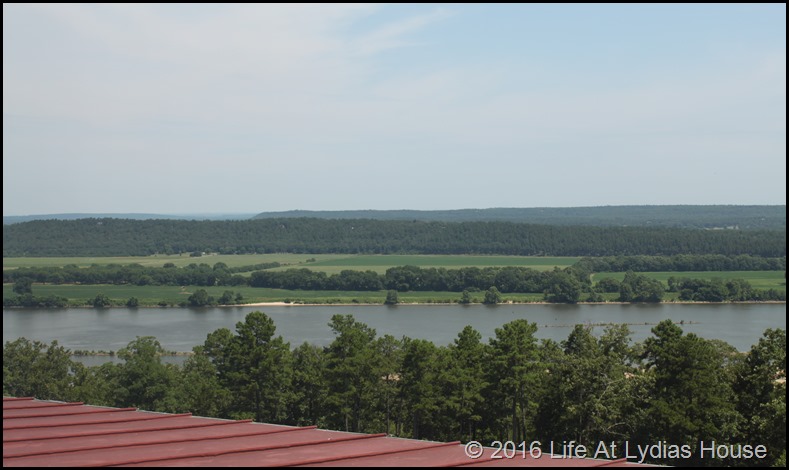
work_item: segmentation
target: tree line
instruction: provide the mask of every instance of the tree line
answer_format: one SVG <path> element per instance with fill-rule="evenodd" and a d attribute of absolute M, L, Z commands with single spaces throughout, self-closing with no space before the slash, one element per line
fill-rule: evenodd
<path fill-rule="evenodd" d="M 748 353 L 740 353 L 724 342 L 687 334 L 669 320 L 659 323 L 645 342 L 632 345 L 626 325 L 612 325 L 596 336 L 590 327 L 576 325 L 565 341 L 536 340 L 537 325 L 523 319 L 504 324 L 487 343 L 475 329 L 466 327 L 449 346 L 438 346 L 427 340 L 378 336 L 375 330 L 347 315 L 335 315 L 329 324 L 336 337 L 327 348 L 304 343 L 294 349 L 276 333 L 274 322 L 262 312 L 252 312 L 232 330 L 224 328 L 211 332 L 182 366 L 161 363 L 162 348 L 154 337 L 139 337 L 117 353 L 124 363 L 87 367 L 70 359 L 69 351 L 54 342 L 50 345 L 24 339 L 5 343 L 3 354 L 3 394 L 83 402 L 93 404 L 237 419 L 250 418 L 263 422 L 371 433 L 384 432 L 395 436 L 443 441 L 539 440 L 543 443 L 570 441 L 593 446 L 599 441 L 648 445 L 660 442 L 697 448 L 699 441 L 767 446 L 767 458 L 743 462 L 727 458 L 699 459 L 697 451 L 687 460 L 669 458 L 655 463 L 708 466 L 733 465 L 785 465 L 786 431 L 786 330 L 768 329 Z"/>
<path fill-rule="evenodd" d="M 217 285 L 316 291 L 389 291 L 385 304 L 394 304 L 396 293 L 411 291 L 463 292 L 460 303 L 469 303 L 471 293 L 486 291 L 485 303 L 500 303 L 502 293 L 542 293 L 545 301 L 555 303 L 602 302 L 613 299 L 602 294 L 619 293 L 618 302 L 658 303 L 662 301 L 665 292 L 679 292 L 679 300 L 719 302 L 730 301 L 786 301 L 786 290 L 756 289 L 743 279 L 711 280 L 672 277 L 668 281 L 668 289 L 658 280 L 629 270 L 622 281 L 605 278 L 593 284 L 588 272 L 573 266 L 563 269 L 555 268 L 549 271 L 540 271 L 524 267 L 467 267 L 456 269 L 403 266 L 389 268 L 383 276 L 373 271 L 344 270 L 339 273 L 328 275 L 323 272 L 306 269 L 290 269 L 283 271 L 254 271 L 249 278 L 227 272 L 223 263 L 218 263 L 212 268 L 206 264 L 184 267 L 143 268 L 137 265 L 132 269 L 110 266 L 94 266 L 94 272 L 87 274 L 78 268 L 35 268 L 4 272 L 4 277 L 14 281 L 13 292 L 18 295 L 3 298 L 4 307 L 66 307 L 70 299 L 56 296 L 41 297 L 33 295 L 33 281 L 51 280 L 50 272 L 54 271 L 62 282 L 64 272 L 73 272 L 81 279 L 91 279 L 96 283 L 129 284 L 121 274 L 133 273 L 137 285 L 154 284 L 160 276 L 139 275 L 143 271 L 172 273 L 167 279 L 180 280 L 175 285 L 213 286 Z M 242 302 L 243 296 L 227 289 L 220 298 L 215 299 L 202 288 L 180 304 L 185 307 L 238 304 Z M 139 304 L 135 297 L 122 301 L 112 300 L 99 293 L 89 304 L 98 308 L 122 305 L 136 308 Z M 103 273 L 110 276 L 104 279 L 98 276 Z M 34 273 L 42 274 L 35 277 L 27 277 Z M 183 275 L 172 274 L 183 270 Z M 159 305 L 168 306 L 163 300 Z"/>
<path fill-rule="evenodd" d="M 248 284 L 248 278 L 238 273 L 279 267 L 280 263 L 275 262 L 236 267 L 228 267 L 224 262 L 218 262 L 212 266 L 205 263 L 192 263 L 180 268 L 172 263 L 167 263 L 162 267 L 152 267 L 136 264 L 122 265 L 118 264 L 96 265 L 82 268 L 72 264 L 61 267 L 25 267 L 3 271 L 3 283 L 14 283 L 25 278 L 38 283 L 61 284 L 110 284 L 119 285 L 128 284 L 141 286 L 148 285 L 164 285 L 168 286 L 185 285 L 208 286 L 239 286 Z"/>
<path fill-rule="evenodd" d="M 714 254 L 733 256 L 745 254 L 767 257 L 784 257 L 786 253 L 785 230 L 708 230 L 659 227 L 611 227 L 538 225 L 507 222 L 429 222 L 388 220 L 265 219 L 238 221 L 201 221 L 98 219 L 39 220 L 3 226 L 3 256 L 139 256 L 195 252 L 242 253 L 261 253 L 476 254 L 575 256 Z"/>
<path fill-rule="evenodd" d="M 255 219 L 276 218 L 366 219 L 386 220 L 462 222 L 467 221 L 502 221 L 549 225 L 624 226 L 652 226 L 715 229 L 731 228 L 748 229 L 758 228 L 784 230 L 786 226 L 786 206 L 678 205 L 664 205 L 656 206 L 642 205 L 638 206 L 622 206 L 535 208 L 504 208 L 441 210 L 359 210 L 319 211 L 297 210 L 278 212 L 265 212 L 255 215 Z"/>
<path fill-rule="evenodd" d="M 747 254 L 732 256 L 713 254 L 692 255 L 688 254 L 679 254 L 668 256 L 623 256 L 585 257 L 575 264 L 575 269 L 582 270 L 590 273 L 609 272 L 624 272 L 628 271 L 641 272 L 707 271 L 775 271 L 786 270 L 786 257 L 769 257 L 755 256 Z"/>
<path fill-rule="evenodd" d="M 61 267 L 25 267 L 3 271 L 3 283 L 13 283 L 26 279 L 32 282 L 56 284 L 101 284 L 225 286 L 243 286 L 312 290 L 340 290 L 373 291 L 384 289 L 426 291 L 461 291 L 465 289 L 485 289 L 494 285 L 502 292 L 543 292 L 554 275 L 550 272 L 541 272 L 527 267 L 467 267 L 455 269 L 402 266 L 388 269 L 383 276 L 371 271 L 346 270 L 330 275 L 305 268 L 282 271 L 264 271 L 281 266 L 277 261 L 230 268 L 223 261 L 212 265 L 204 263 L 193 263 L 181 268 L 167 262 L 163 267 L 147 267 L 136 264 L 123 265 L 117 264 L 97 265 L 81 268 L 73 264 Z M 602 272 L 723 271 L 785 270 L 786 258 L 768 258 L 746 255 L 733 256 L 713 255 L 677 255 L 668 257 L 645 256 L 584 258 L 568 269 L 583 284 L 590 274 Z M 249 278 L 237 273 L 253 272 Z"/>

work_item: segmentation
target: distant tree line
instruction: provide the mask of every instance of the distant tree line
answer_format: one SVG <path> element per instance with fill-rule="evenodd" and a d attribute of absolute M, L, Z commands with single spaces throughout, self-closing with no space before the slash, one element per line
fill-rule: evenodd
<path fill-rule="evenodd" d="M 732 256 L 747 254 L 766 257 L 784 257 L 786 253 L 785 230 L 709 230 L 660 227 L 611 227 L 538 225 L 506 222 L 436 222 L 288 218 L 236 221 L 199 221 L 110 219 L 42 220 L 3 226 L 3 256 L 141 256 L 159 254 L 214 252 L 225 253 L 275 253 L 466 254 L 586 256 L 709 254 Z"/>
<path fill-rule="evenodd" d="M 679 300 L 688 301 L 720 302 L 731 301 L 786 301 L 786 292 L 773 289 L 755 289 L 746 281 L 739 279 L 731 279 L 727 280 L 719 279 L 698 279 L 669 277 L 668 282 L 668 291 L 673 292 L 679 292 Z"/>
<path fill-rule="evenodd" d="M 221 261 L 212 266 L 205 263 L 192 263 L 181 268 L 167 262 L 163 267 L 146 267 L 138 264 L 122 265 L 118 264 L 94 265 L 84 268 L 73 265 L 61 267 L 26 267 L 3 271 L 3 283 L 15 283 L 22 279 L 28 279 L 34 282 L 57 284 L 113 284 L 118 285 L 129 284 L 142 286 L 147 285 L 182 285 L 213 286 L 217 285 L 230 286 L 247 285 L 249 279 L 237 273 L 279 267 L 281 263 L 273 262 L 231 268 Z"/>
<path fill-rule="evenodd" d="M 283 271 L 257 271 L 252 273 L 249 279 L 249 286 L 256 287 L 313 290 L 345 290 L 374 291 L 385 289 L 400 291 L 439 291 L 460 292 L 464 290 L 481 291 L 493 286 L 503 293 L 519 292 L 524 293 L 543 292 L 563 271 L 558 269 L 551 271 L 540 271 L 524 267 L 465 267 L 456 269 L 436 268 L 423 268 L 416 266 L 401 266 L 387 269 L 384 275 L 371 271 L 344 270 L 339 273 L 329 275 L 323 272 L 306 269 L 290 269 Z"/>
<path fill-rule="evenodd" d="M 757 205 L 743 206 L 721 205 L 672 205 L 648 206 L 635 206 L 565 207 L 555 208 L 504 208 L 441 210 L 364 210 L 316 211 L 298 210 L 279 212 L 265 212 L 255 215 L 255 219 L 287 218 L 360 219 L 419 221 L 465 222 L 470 221 L 499 221 L 551 225 L 621 226 L 676 227 L 716 229 L 749 229 L 760 228 L 786 230 L 786 205 L 771 206 Z"/>
<path fill-rule="evenodd" d="M 628 271 L 643 272 L 703 271 L 775 271 L 786 270 L 786 257 L 769 257 L 755 256 L 746 254 L 731 256 L 716 254 L 703 254 L 699 255 L 680 254 L 668 256 L 626 256 L 584 257 L 573 268 L 590 273 L 609 272 L 624 272 Z"/>
<path fill-rule="evenodd" d="M 327 348 L 304 343 L 294 349 L 276 333 L 274 322 L 262 312 L 253 312 L 232 331 L 224 327 L 211 333 L 182 366 L 161 363 L 162 347 L 154 337 L 139 337 L 117 353 L 124 363 L 87 367 L 70 359 L 69 351 L 54 342 L 50 345 L 22 338 L 3 345 L 3 394 L 158 411 L 286 424 L 441 441 L 542 441 L 544 451 L 550 442 L 574 441 L 595 448 L 599 441 L 615 442 L 620 453 L 626 440 L 631 448 L 658 443 L 691 446 L 690 459 L 671 457 L 653 463 L 687 466 L 785 466 L 786 434 L 786 331 L 769 329 L 747 353 L 738 352 L 727 343 L 687 334 L 669 320 L 659 323 L 645 342 L 632 345 L 626 325 L 610 326 L 597 336 L 589 326 L 576 325 L 565 341 L 536 340 L 537 325 L 521 318 L 501 326 L 487 343 L 468 325 L 450 345 L 440 347 L 427 340 L 378 336 L 375 330 L 349 316 L 335 315 L 329 324 L 336 337 Z M 744 461 L 726 457 L 700 458 L 699 441 L 767 447 L 766 457 Z"/>
<path fill-rule="evenodd" d="M 81 268 L 75 265 L 60 267 L 26 267 L 3 271 L 3 283 L 14 283 L 26 279 L 30 282 L 57 284 L 101 284 L 227 286 L 251 285 L 257 287 L 272 287 L 289 289 L 374 291 L 384 289 L 427 291 L 461 291 L 465 289 L 485 289 L 494 285 L 502 292 L 542 292 L 549 274 L 522 267 L 461 268 L 453 270 L 407 266 L 391 268 L 383 277 L 372 271 L 345 270 L 338 274 L 329 275 L 304 268 L 278 272 L 259 272 L 250 278 L 236 274 L 280 267 L 280 262 L 271 262 L 230 268 L 222 261 L 213 265 L 192 263 L 181 268 L 167 262 L 163 267 L 145 267 L 138 264 L 122 265 L 118 264 L 98 265 Z M 746 255 L 731 256 L 717 255 L 675 255 L 668 257 L 646 256 L 631 256 L 583 258 L 569 269 L 581 282 L 592 273 L 602 272 L 723 271 L 785 270 L 786 258 L 768 258 Z"/>
<path fill-rule="evenodd" d="M 15 296 L 3 297 L 3 305 L 7 307 L 65 307 L 69 300 L 58 296 L 37 297 L 32 294 L 32 282 L 101 284 L 225 286 L 248 286 L 262 288 L 315 291 L 374 291 L 388 290 L 387 303 L 396 303 L 396 293 L 411 291 L 463 292 L 461 303 L 470 303 L 470 292 L 485 292 L 485 303 L 500 303 L 502 293 L 543 293 L 545 301 L 555 303 L 602 302 L 606 300 L 602 293 L 619 293 L 618 302 L 662 302 L 666 289 L 661 281 L 628 270 L 622 282 L 607 277 L 592 285 L 589 274 L 580 264 L 563 269 L 540 271 L 525 267 L 467 267 L 455 269 L 404 266 L 388 268 L 384 275 L 371 271 L 346 270 L 330 275 L 304 268 L 281 271 L 264 270 L 252 272 L 249 278 L 236 274 L 231 274 L 224 263 L 217 263 L 212 267 L 206 264 L 192 264 L 182 268 L 175 267 L 147 268 L 136 265 L 96 265 L 89 268 L 26 268 L 4 271 L 4 282 L 13 282 Z M 679 299 L 685 301 L 785 301 L 785 291 L 756 289 L 743 279 L 716 280 L 692 279 L 678 279 L 671 277 L 668 282 L 668 292 L 680 292 Z M 181 305 L 196 307 L 242 303 L 240 295 L 228 290 L 217 300 L 201 288 Z M 137 301 L 120 302 L 98 296 L 90 304 L 96 307 L 125 305 L 136 308 Z"/>

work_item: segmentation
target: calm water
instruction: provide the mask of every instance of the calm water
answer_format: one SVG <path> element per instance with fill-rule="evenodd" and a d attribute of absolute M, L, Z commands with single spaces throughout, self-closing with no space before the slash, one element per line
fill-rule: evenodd
<path fill-rule="evenodd" d="M 242 321 L 248 312 L 262 310 L 274 320 L 279 334 L 294 347 L 305 341 L 319 345 L 327 345 L 335 338 L 327 325 L 334 314 L 348 314 L 376 329 L 379 336 L 386 334 L 431 340 L 438 345 L 449 345 L 466 324 L 475 327 L 486 339 L 494 335 L 495 329 L 512 320 L 523 318 L 538 324 L 537 338 L 566 339 L 574 324 L 629 323 L 633 340 L 640 341 L 648 337 L 653 326 L 662 320 L 684 321 L 683 330 L 711 339 L 721 339 L 741 350 L 746 350 L 757 341 L 766 328 L 786 328 L 786 304 L 659 305 L 528 305 L 468 306 L 328 306 L 269 307 L 239 307 L 196 309 L 174 308 L 32 310 L 3 309 L 3 342 L 22 337 L 48 342 L 53 340 L 70 349 L 105 350 L 117 351 L 137 336 L 156 336 L 166 350 L 190 351 L 193 346 L 203 343 L 208 333 L 223 327 L 233 330 L 237 322 Z M 101 362 L 106 358 L 91 358 L 90 363 Z"/>

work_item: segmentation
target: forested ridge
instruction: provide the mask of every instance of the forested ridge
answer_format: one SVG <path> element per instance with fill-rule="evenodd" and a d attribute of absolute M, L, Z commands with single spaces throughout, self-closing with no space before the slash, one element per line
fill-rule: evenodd
<path fill-rule="evenodd" d="M 786 253 L 785 230 L 708 230 L 675 228 L 560 226 L 524 224 L 508 222 L 457 222 L 386 221 L 359 219 L 330 220 L 298 218 L 237 221 L 198 221 L 99 219 L 33 221 L 3 226 L 3 256 L 140 256 L 200 251 L 224 253 L 273 253 L 466 254 L 482 254 L 568 256 L 667 255 L 690 254 L 751 255 L 767 257 L 783 257 Z"/>
<path fill-rule="evenodd" d="M 785 466 L 786 430 L 786 331 L 769 329 L 747 353 L 739 352 L 723 341 L 700 338 L 666 319 L 653 328 L 653 337 L 632 345 L 626 325 L 610 325 L 602 333 L 578 324 L 564 341 L 536 340 L 537 325 L 522 318 L 500 326 L 488 343 L 469 325 L 446 348 L 426 340 L 385 336 L 348 315 L 334 315 L 329 325 L 337 337 L 327 348 L 304 343 L 294 349 L 278 335 L 273 321 L 262 312 L 252 312 L 232 331 L 224 327 L 211 333 L 181 367 L 161 362 L 162 347 L 154 337 L 139 337 L 117 353 L 124 363 L 87 367 L 70 359 L 68 349 L 21 338 L 5 344 L 3 354 L 3 394 L 168 412 L 191 412 L 197 415 L 326 428 L 440 441 L 477 440 L 488 445 L 494 440 L 541 441 L 543 450 L 552 442 L 574 441 L 594 449 L 599 441 L 642 446 L 658 444 L 689 447 L 687 459 L 672 455 L 647 459 L 655 464 L 686 466 Z M 764 458 L 700 457 L 699 442 L 727 445 L 765 446 Z"/>
<path fill-rule="evenodd" d="M 786 205 L 632 205 L 627 206 L 568 207 L 504 208 L 441 210 L 354 210 L 320 211 L 297 210 L 280 212 L 264 212 L 253 217 L 258 219 L 285 218 L 358 219 L 459 222 L 468 221 L 504 221 L 522 223 L 553 225 L 681 227 L 688 228 L 719 228 L 736 227 L 742 229 L 759 229 L 764 228 L 786 230 Z"/>

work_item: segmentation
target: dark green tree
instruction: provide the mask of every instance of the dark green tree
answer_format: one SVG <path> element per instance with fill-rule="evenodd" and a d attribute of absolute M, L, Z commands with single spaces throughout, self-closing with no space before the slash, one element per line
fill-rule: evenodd
<path fill-rule="evenodd" d="M 31 341 L 24 338 L 20 338 L 14 341 L 5 343 L 3 350 L 3 394 L 8 396 L 25 397 L 30 396 L 42 399 L 67 400 L 72 399 L 71 388 L 74 380 L 73 373 L 75 365 L 70 358 L 70 351 L 58 345 L 57 341 L 53 341 L 50 345 L 37 341 Z"/>
<path fill-rule="evenodd" d="M 22 277 L 17 279 L 14 283 L 13 292 L 19 295 L 32 294 L 32 279 L 26 277 Z"/>
<path fill-rule="evenodd" d="M 196 307 L 201 307 L 209 305 L 214 303 L 214 298 L 208 294 L 205 289 L 199 289 L 189 296 L 188 299 L 189 306 Z"/>
<path fill-rule="evenodd" d="M 229 411 L 232 401 L 232 392 L 226 388 L 220 383 L 217 368 L 211 361 L 210 357 L 206 354 L 204 346 L 196 346 L 193 350 L 193 354 L 186 360 L 180 373 L 175 387 L 176 403 L 179 412 L 190 412 L 198 416 L 223 417 L 229 417 Z"/>
<path fill-rule="evenodd" d="M 384 302 L 385 305 L 394 305 L 399 303 L 398 296 L 398 292 L 395 290 L 388 290 L 387 293 L 386 298 Z"/>
<path fill-rule="evenodd" d="M 234 295 L 233 291 L 227 290 L 226 290 L 218 300 L 218 304 L 223 305 L 230 305 L 234 303 Z"/>
<path fill-rule="evenodd" d="M 755 463 L 772 466 L 776 465 L 782 453 L 785 457 L 786 442 L 786 329 L 767 329 L 757 344 L 753 345 L 743 360 L 735 365 L 735 377 L 733 387 L 735 391 L 737 408 L 744 421 L 741 427 L 742 441 L 746 443 L 753 442 L 764 443 L 768 449 L 768 458 Z"/>
<path fill-rule="evenodd" d="M 289 346 L 280 336 L 274 337 L 276 328 L 272 319 L 262 312 L 256 311 L 247 315 L 243 322 L 238 322 L 236 326 L 237 333 L 232 342 L 231 365 L 233 386 L 232 390 L 237 393 L 237 411 L 249 410 L 254 412 L 255 420 L 261 422 L 281 422 L 285 420 L 291 391 L 292 371 L 292 357 Z"/>
<path fill-rule="evenodd" d="M 388 434 L 399 434 L 400 424 L 400 412 L 403 397 L 398 397 L 398 387 L 402 374 L 401 368 L 403 360 L 403 340 L 399 340 L 390 335 L 384 335 L 373 342 L 373 351 L 375 367 L 374 375 L 378 378 L 378 384 L 373 391 L 375 404 L 374 408 L 378 410 L 381 422 L 377 429 Z"/>
<path fill-rule="evenodd" d="M 495 329 L 495 337 L 490 340 L 491 350 L 491 358 L 488 369 L 489 394 L 491 398 L 488 402 L 487 411 L 490 418 L 496 420 L 493 431 L 500 436 L 519 442 L 534 434 L 534 417 L 538 402 L 536 393 L 538 389 L 540 368 L 535 334 L 537 330 L 536 324 L 523 319 L 519 319 L 506 324 L 501 328 Z"/>
<path fill-rule="evenodd" d="M 329 324 L 336 337 L 327 350 L 326 378 L 329 394 L 326 402 L 328 423 L 331 428 L 354 432 L 366 432 L 370 421 L 370 403 L 374 390 L 380 384 L 377 374 L 373 344 L 376 335 L 375 330 L 357 321 L 350 315 L 335 315 Z"/>
<path fill-rule="evenodd" d="M 650 442 L 669 441 L 673 443 L 692 443 L 693 457 L 682 462 L 698 465 L 710 463 L 701 460 L 696 447 L 700 441 L 732 442 L 736 432 L 737 415 L 734 409 L 733 395 L 730 384 L 726 382 L 722 358 L 713 344 L 693 334 L 684 335 L 682 329 L 669 320 L 665 320 L 652 329 L 654 336 L 647 339 L 644 344 L 648 370 L 654 377 L 654 384 L 648 406 L 648 419 L 643 424 L 642 435 Z"/>
<path fill-rule="evenodd" d="M 442 399 L 438 382 L 439 369 L 438 350 L 432 342 L 420 339 L 408 340 L 404 346 L 404 353 L 400 389 L 412 424 L 410 437 L 415 439 L 436 438 L 439 404 Z"/>
<path fill-rule="evenodd" d="M 488 385 L 485 372 L 486 365 L 490 359 L 489 349 L 481 340 L 481 334 L 470 326 L 466 326 L 449 347 L 449 364 L 443 374 L 441 382 L 444 386 L 443 415 L 453 418 L 450 435 L 452 439 L 472 440 L 476 438 L 478 428 L 483 419 L 485 399 L 485 390 Z"/>
<path fill-rule="evenodd" d="M 294 420 L 293 424 L 301 426 L 312 425 L 325 426 L 324 419 L 325 410 L 324 405 L 328 392 L 325 380 L 326 354 L 323 348 L 305 342 L 293 351 L 293 377 L 292 381 L 294 394 L 291 404 L 292 410 L 290 414 Z"/>
<path fill-rule="evenodd" d="M 545 301 L 556 303 L 577 303 L 580 299 L 582 291 L 582 286 L 579 280 L 569 272 L 560 270 L 557 268 L 548 275 L 547 281 L 547 287 L 544 293 Z"/>
<path fill-rule="evenodd" d="M 161 363 L 161 355 L 165 352 L 159 343 L 153 336 L 138 337 L 124 348 L 118 351 L 118 357 L 125 361 L 117 367 L 117 389 L 115 406 L 132 406 L 147 410 L 172 411 L 176 406 L 176 400 L 173 394 L 177 377 L 174 366 Z"/>
<path fill-rule="evenodd" d="M 665 290 L 661 282 L 643 275 L 628 271 L 620 285 L 620 294 L 619 301 L 624 302 L 638 302 L 657 303 L 661 302 Z"/>
<path fill-rule="evenodd" d="M 91 302 L 91 303 L 94 308 L 103 308 L 111 306 L 112 302 L 109 297 L 102 293 L 95 295 Z"/>
<path fill-rule="evenodd" d="M 483 304 L 490 305 L 494 305 L 500 303 L 502 300 L 501 295 L 499 291 L 495 286 L 491 286 L 485 293 Z"/>

